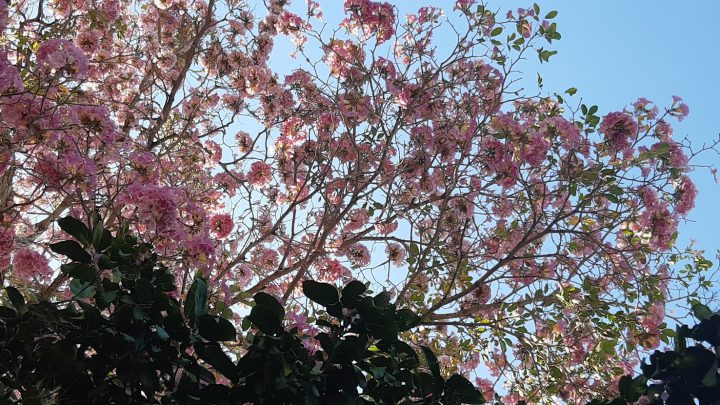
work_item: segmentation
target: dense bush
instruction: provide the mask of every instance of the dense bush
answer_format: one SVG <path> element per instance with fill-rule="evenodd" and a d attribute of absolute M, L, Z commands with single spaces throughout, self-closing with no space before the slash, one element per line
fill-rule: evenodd
<path fill-rule="evenodd" d="M 624 376 L 619 382 L 619 397 L 606 401 L 597 400 L 590 403 L 592 405 L 623 405 L 627 403 L 635 403 L 645 405 L 692 405 L 698 403 L 702 405 L 720 405 L 720 374 L 718 373 L 720 356 L 720 313 L 711 311 L 707 306 L 698 303 L 694 305 L 693 312 L 700 322 L 692 327 L 682 325 L 676 330 L 674 350 L 656 351 L 649 357 L 649 363 L 641 364 L 642 374 L 636 377 Z M 697 344 L 688 347 L 687 339 L 693 339 Z"/>
<path fill-rule="evenodd" d="M 254 304 L 242 323 L 251 338 L 239 341 L 234 324 L 209 310 L 207 284 L 201 276 L 196 277 L 183 303 L 174 297 L 177 291 L 172 271 L 159 262 L 153 247 L 123 230 L 114 236 L 100 225 L 90 227 L 69 216 L 59 221 L 60 228 L 75 238 L 50 245 L 52 250 L 72 260 L 60 269 L 71 281 L 73 296 L 62 302 L 41 301 L 29 303 L 17 288 L 5 287 L 7 301 L 0 308 L 0 403 L 152 404 L 441 404 L 484 403 L 482 395 L 464 378 L 456 374 L 444 379 L 433 351 L 422 346 L 422 357 L 398 336 L 419 322 L 418 315 L 407 309 L 397 309 L 385 291 L 373 296 L 363 283 L 354 280 L 340 290 L 331 285 L 308 280 L 302 284 L 305 296 L 326 309 L 315 323 L 319 331 L 314 340 L 302 339 L 296 328 L 284 329 L 285 309 L 276 299 L 262 291 L 254 295 Z M 230 352 L 223 342 L 239 344 L 241 348 Z"/>

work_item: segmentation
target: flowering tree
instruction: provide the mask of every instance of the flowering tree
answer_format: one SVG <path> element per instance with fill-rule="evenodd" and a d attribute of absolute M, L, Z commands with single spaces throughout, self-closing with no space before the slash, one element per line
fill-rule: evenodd
<path fill-rule="evenodd" d="M 91 221 L 96 210 L 109 229 L 131 228 L 156 247 L 185 295 L 197 272 L 210 280 L 210 306 L 215 312 L 238 322 L 250 297 L 263 290 L 283 299 L 299 326 L 315 313 L 299 292 L 304 279 L 341 283 L 356 277 L 391 293 L 394 301 L 422 315 L 421 324 L 406 333 L 408 340 L 432 347 L 444 366 L 472 374 L 483 367 L 496 379 L 477 380 L 487 393 L 505 383 L 506 402 L 556 395 L 573 402 L 614 387 L 613 382 L 636 365 L 635 344 L 654 349 L 668 333 L 663 323 L 665 301 L 685 295 L 694 275 L 712 265 L 701 257 L 682 276 L 682 286 L 670 264 L 681 257 L 674 247 L 678 222 L 692 209 L 697 191 L 688 177 L 690 150 L 673 138 L 671 120 L 685 118 L 689 108 L 677 98 L 663 109 L 642 98 L 623 110 L 599 116 L 597 106 L 575 105 L 561 95 L 541 97 L 523 95 L 517 88 L 519 62 L 533 53 L 545 62 L 556 52 L 545 48 L 560 37 L 553 19 L 557 12 L 542 13 L 537 6 L 499 15 L 472 0 L 459 0 L 445 11 L 427 6 L 402 17 L 391 4 L 364 0 L 344 0 L 345 18 L 335 30 L 323 25 L 321 7 L 313 0 L 291 7 L 286 0 L 249 3 L 238 0 L 24 0 L 0 4 L 0 201 L 0 271 L 4 278 L 42 298 L 67 296 L 79 292 L 63 271 L 54 271 L 48 243 L 67 238 L 53 223 L 68 214 Z M 296 69 L 280 75 L 281 64 L 271 58 L 274 45 L 286 36 L 295 44 Z"/>

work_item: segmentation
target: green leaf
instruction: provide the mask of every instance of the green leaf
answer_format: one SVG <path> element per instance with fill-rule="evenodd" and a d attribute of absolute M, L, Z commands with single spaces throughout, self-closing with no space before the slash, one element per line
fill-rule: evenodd
<path fill-rule="evenodd" d="M 389 305 L 391 297 L 391 293 L 387 291 L 383 291 L 379 293 L 373 298 L 373 304 L 378 308 L 385 308 Z"/>
<path fill-rule="evenodd" d="M 571 96 L 577 93 L 577 89 L 573 87 L 566 89 L 565 93 Z"/>
<path fill-rule="evenodd" d="M 481 392 L 476 389 L 468 380 L 458 374 L 454 374 L 449 378 L 445 384 L 444 391 L 445 404 L 482 404 L 486 402 Z"/>
<path fill-rule="evenodd" d="M 206 313 L 207 285 L 206 281 L 203 279 L 198 277 L 193 282 L 188 291 L 184 305 L 183 312 L 186 318 L 192 321 L 198 317 Z"/>
<path fill-rule="evenodd" d="M 99 225 L 95 225 L 98 227 L 93 231 L 93 239 L 92 243 L 96 250 L 100 252 L 106 250 L 112 243 L 113 237 L 109 230 L 103 228 Z"/>
<path fill-rule="evenodd" d="M 78 299 L 82 299 L 92 297 L 95 293 L 95 287 L 89 282 L 85 282 L 78 278 L 76 278 L 71 281 L 69 286 L 70 290 L 73 294 L 74 298 Z"/>
<path fill-rule="evenodd" d="M 698 303 L 697 303 L 692 306 L 692 310 L 694 314 L 698 319 L 703 320 L 709 319 L 713 314 L 713 313 L 710 309 L 710 308 L 705 305 Z"/>
<path fill-rule="evenodd" d="M 218 343 L 210 343 L 196 342 L 193 346 L 198 356 L 230 380 L 234 382 L 238 377 L 238 372 L 235 365 Z"/>
<path fill-rule="evenodd" d="M 346 297 L 356 299 L 363 293 L 368 289 L 365 284 L 357 280 L 353 280 L 345 286 L 342 290 L 342 298 L 345 299 Z"/>
<path fill-rule="evenodd" d="M 503 30 L 503 27 L 499 26 L 498 26 L 491 31 L 490 36 L 493 37 L 497 36 L 501 34 Z"/>
<path fill-rule="evenodd" d="M 420 321 L 420 317 L 411 310 L 406 308 L 397 311 L 396 316 L 396 320 L 399 326 L 400 331 L 408 330 L 416 325 Z"/>
<path fill-rule="evenodd" d="M 546 13 L 545 19 L 550 20 L 548 19 L 552 19 L 556 17 L 558 13 L 557 11 L 553 10 L 554 11 L 550 11 L 547 15 Z"/>
<path fill-rule="evenodd" d="M 236 330 L 232 323 L 222 317 L 205 314 L 198 317 L 198 327 L 200 336 L 210 341 L 232 341 L 236 340 Z"/>
<path fill-rule="evenodd" d="M 97 273 L 96 269 L 92 266 L 88 264 L 84 263 L 73 263 L 61 265 L 61 272 L 66 273 L 73 279 L 85 283 L 91 283 L 97 281 Z"/>
<path fill-rule="evenodd" d="M 284 310 L 277 300 L 273 297 L 266 293 L 261 292 L 254 295 L 255 304 L 247 318 L 251 322 L 261 331 L 268 335 L 272 335 L 281 329 L 284 316 Z"/>
<path fill-rule="evenodd" d="M 91 263 L 91 256 L 85 251 L 81 245 L 74 241 L 70 240 L 65 240 L 67 241 L 63 241 L 51 244 L 49 246 L 52 251 L 58 254 L 65 256 L 74 261 L 85 263 Z"/>
<path fill-rule="evenodd" d="M 15 309 L 21 311 L 25 310 L 26 304 L 25 300 L 20 291 L 13 287 L 9 286 L 5 288 L 5 289 L 9 299 Z"/>
<path fill-rule="evenodd" d="M 4 306 L 0 306 L 0 319 L 13 319 L 17 317 L 17 312 L 14 308 Z"/>
<path fill-rule="evenodd" d="M 421 346 L 424 355 L 428 363 L 428 366 L 433 376 L 436 386 L 436 392 L 439 391 L 438 388 L 442 388 L 444 384 L 444 380 L 440 372 L 439 362 L 438 362 L 437 358 L 430 348 L 426 346 Z"/>
<path fill-rule="evenodd" d="M 338 290 L 333 285 L 325 283 L 321 283 L 311 280 L 307 280 L 303 282 L 303 291 L 306 297 L 315 302 L 326 307 L 336 303 L 339 301 L 339 297 Z"/>
<path fill-rule="evenodd" d="M 68 216 L 57 220 L 58 224 L 63 231 L 72 236 L 81 242 L 85 245 L 89 244 L 90 235 L 90 231 L 84 223 L 74 217 Z"/>
<path fill-rule="evenodd" d="M 620 378 L 618 385 L 619 393 L 621 398 L 629 402 L 634 402 L 638 400 L 641 395 L 645 392 L 646 388 L 647 378 L 643 376 L 639 376 L 634 379 L 630 376 L 627 375 Z"/>

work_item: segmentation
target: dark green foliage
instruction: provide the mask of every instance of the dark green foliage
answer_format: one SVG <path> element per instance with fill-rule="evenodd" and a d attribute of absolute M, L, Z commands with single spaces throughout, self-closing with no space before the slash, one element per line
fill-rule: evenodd
<path fill-rule="evenodd" d="M 73 260 L 60 269 L 69 276 L 74 297 L 67 301 L 29 303 L 14 287 L 6 287 L 0 313 L 0 403 L 119 404 L 435 404 L 483 404 L 483 397 L 467 380 L 456 374 L 446 380 L 441 374 L 433 352 L 423 347 L 423 361 L 412 347 L 398 339 L 400 334 L 421 322 L 411 310 L 395 308 L 387 292 L 371 296 L 363 283 L 354 280 L 341 290 L 329 284 L 307 281 L 302 286 L 307 297 L 326 309 L 315 324 L 321 331 L 313 341 L 302 340 L 296 329 L 284 330 L 285 310 L 274 297 L 262 292 L 255 295 L 252 309 L 242 325 L 256 327 L 248 342 L 241 342 L 232 323 L 208 309 L 208 282 L 196 277 L 182 304 L 174 296 L 177 289 L 171 271 L 160 263 L 152 247 L 123 232 L 114 237 L 100 225 L 89 227 L 72 217 L 60 220 L 61 228 L 76 239 L 51 245 L 52 250 Z M 244 350 L 231 354 L 221 342 L 240 342 Z M 308 343 L 318 346 L 314 354 L 305 348 Z M 14 393 L 19 392 L 23 400 L 17 400 Z"/>
<path fill-rule="evenodd" d="M 590 405 L 622 405 L 640 400 L 645 404 L 656 405 L 666 404 L 671 405 L 715 405 L 720 404 L 720 376 L 718 369 L 720 358 L 720 313 L 712 311 L 702 304 L 696 304 L 692 309 L 700 323 L 691 328 L 684 325 L 677 328 L 674 351 L 656 351 L 649 357 L 649 362 L 641 365 L 642 375 L 635 377 L 625 376 L 620 379 L 618 387 L 619 397 L 608 401 L 594 400 Z M 698 342 L 693 346 L 687 346 L 687 338 Z"/>

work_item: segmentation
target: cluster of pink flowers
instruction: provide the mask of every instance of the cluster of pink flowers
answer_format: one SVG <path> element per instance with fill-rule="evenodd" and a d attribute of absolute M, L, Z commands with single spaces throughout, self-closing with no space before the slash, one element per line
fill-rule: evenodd
<path fill-rule="evenodd" d="M 59 73 L 66 73 L 75 78 L 83 78 L 87 76 L 88 70 L 88 60 L 84 53 L 74 44 L 71 41 L 63 39 L 50 39 L 41 43 L 36 53 L 37 63 L 39 68 L 49 70 L 53 70 Z"/>
<path fill-rule="evenodd" d="M 677 96 L 673 96 L 673 104 L 669 112 L 673 116 L 677 117 L 678 121 L 683 121 L 689 114 L 689 108 L 687 104 L 683 103 L 681 98 Z"/>
<path fill-rule="evenodd" d="M 234 226 L 233 220 L 230 214 L 221 214 L 213 215 L 210 219 L 210 228 L 218 238 L 223 239 L 227 237 L 231 233 Z"/>
<path fill-rule="evenodd" d="M 17 69 L 11 65 L 7 57 L 7 52 L 0 50 L 0 95 L 18 93 L 23 91 L 25 87 Z"/>
<path fill-rule="evenodd" d="M 544 120 L 541 124 L 540 131 L 551 137 L 556 136 L 560 138 L 564 148 L 569 151 L 583 146 L 582 151 L 585 154 L 590 145 L 582 145 L 582 140 L 580 130 L 577 125 L 559 116 L 555 116 Z"/>
<path fill-rule="evenodd" d="M 0 272 L 4 272 L 9 267 L 10 263 L 10 257 L 14 247 L 14 243 L 15 231 L 13 226 L 5 227 L 0 226 Z"/>
<path fill-rule="evenodd" d="M 304 21 L 301 17 L 288 11 L 284 11 L 279 16 L 275 28 L 278 32 L 287 35 L 292 36 L 294 44 L 298 47 L 300 47 L 308 40 L 303 33 L 304 30 L 310 27 L 310 25 Z"/>
<path fill-rule="evenodd" d="M 341 262 L 336 259 L 322 258 L 317 262 L 315 266 L 318 270 L 319 280 L 323 281 L 332 282 L 339 280 L 348 280 L 352 277 L 352 273 L 347 267 L 343 266 Z"/>
<path fill-rule="evenodd" d="M 599 131 L 604 134 L 610 150 L 612 153 L 622 152 L 626 155 L 632 154 L 631 147 L 633 142 L 637 134 L 638 128 L 638 124 L 629 114 L 622 112 L 613 112 L 606 115 L 600 123 Z"/>
<path fill-rule="evenodd" d="M 698 192 L 694 184 L 690 178 L 686 176 L 682 176 L 676 191 L 676 201 L 675 212 L 681 215 L 687 215 L 695 206 L 695 202 Z"/>
<path fill-rule="evenodd" d="M 125 204 L 131 204 L 137 206 L 140 216 L 145 223 L 155 224 L 155 231 L 161 233 L 174 228 L 178 217 L 178 208 L 181 203 L 180 200 L 184 198 L 184 193 L 179 189 L 160 187 L 150 184 L 146 185 L 134 184 L 128 187 L 124 196 L 121 196 L 120 203 Z"/>
<path fill-rule="evenodd" d="M 270 181 L 272 177 L 272 167 L 268 164 L 262 161 L 257 161 L 252 163 L 249 171 L 246 176 L 248 181 L 253 185 L 261 187 L 267 185 Z"/>
<path fill-rule="evenodd" d="M 656 302 L 651 304 L 645 313 L 640 318 L 639 326 L 642 327 L 630 337 L 647 349 L 655 349 L 659 346 L 661 341 L 660 336 L 660 326 L 663 322 L 665 317 L 665 307 L 663 302 Z"/>
<path fill-rule="evenodd" d="M 345 0 L 344 3 L 345 12 L 350 15 L 340 25 L 352 30 L 358 28 L 367 36 L 375 35 L 378 43 L 382 43 L 390 39 L 395 34 L 395 12 L 391 4 L 384 2 L 376 2 L 368 0 Z"/>
<path fill-rule="evenodd" d="M 389 261 L 394 265 L 399 267 L 403 265 L 406 257 L 406 252 L 404 248 L 398 243 L 388 243 L 385 250 Z"/>
<path fill-rule="evenodd" d="M 469 11 L 471 6 L 473 6 L 476 2 L 476 0 L 456 0 L 455 4 L 454 9 L 465 11 Z"/>
<path fill-rule="evenodd" d="M 545 161 L 547 153 L 550 148 L 550 140 L 543 133 L 537 132 L 533 132 L 529 137 L 528 141 L 524 145 L 521 153 L 523 160 L 533 167 L 538 167 Z"/>
<path fill-rule="evenodd" d="M 364 267 L 369 265 L 371 257 L 369 250 L 366 246 L 360 243 L 357 243 L 352 245 L 347 248 L 345 254 L 354 265 L 360 267 Z"/>
<path fill-rule="evenodd" d="M 186 253 L 195 265 L 202 270 L 206 272 L 212 270 L 212 265 L 215 259 L 216 241 L 206 233 L 197 233 L 187 237 L 187 239 L 182 243 Z"/>
<path fill-rule="evenodd" d="M 498 182 L 502 187 L 507 188 L 514 186 L 519 173 L 519 168 L 517 162 L 512 157 L 512 155 L 506 145 L 493 137 L 487 137 L 482 140 L 480 147 L 482 160 L 486 166 L 489 173 L 497 174 L 499 178 Z"/>
<path fill-rule="evenodd" d="M 80 32 L 76 38 L 76 45 L 84 52 L 91 55 L 97 50 L 99 49 L 102 38 L 102 31 L 95 29 Z"/>
<path fill-rule="evenodd" d="M 348 119 L 355 122 L 361 122 L 367 119 L 372 110 L 371 100 L 369 96 L 363 94 L 357 91 L 353 91 L 337 96 L 341 114 Z"/>
<path fill-rule="evenodd" d="M 313 338 L 321 331 L 309 322 L 307 316 L 297 308 L 294 308 L 286 313 L 286 317 L 288 321 L 288 328 L 297 330 L 298 335 L 304 338 L 302 341 L 303 346 L 312 354 L 321 348 L 320 347 L 319 342 Z"/>
<path fill-rule="evenodd" d="M 272 249 L 267 247 L 260 246 L 253 249 L 251 262 L 261 269 L 270 270 L 274 269 L 278 266 L 279 260 L 279 256 L 277 250 Z"/>
<path fill-rule="evenodd" d="M 345 224 L 344 229 L 345 232 L 353 232 L 358 230 L 363 227 L 367 224 L 369 218 L 367 209 L 362 208 L 355 211 L 349 215 L 348 222 Z"/>
<path fill-rule="evenodd" d="M 487 403 L 493 403 L 495 394 L 494 388 L 494 384 L 490 380 L 483 378 L 476 378 L 475 382 L 477 387 L 481 392 L 484 398 Z"/>
<path fill-rule="evenodd" d="M 325 62 L 330 67 L 330 71 L 333 76 L 340 77 L 346 77 L 351 76 L 351 72 L 360 73 L 355 66 L 364 63 L 365 55 L 363 48 L 348 40 L 344 40 L 332 39 L 325 49 Z"/>
<path fill-rule="evenodd" d="M 650 247 L 656 250 L 663 251 L 669 249 L 673 240 L 674 234 L 677 229 L 677 220 L 675 216 L 671 214 L 667 203 L 658 199 L 657 194 L 653 189 L 646 187 L 641 192 L 642 199 L 645 204 L 645 208 L 638 221 L 639 229 L 651 231 L 651 235 L 649 243 Z"/>
<path fill-rule="evenodd" d="M 24 280 L 36 280 L 42 282 L 46 281 L 52 276 L 53 272 L 49 265 L 48 260 L 45 256 L 27 247 L 23 247 L 15 251 L 13 257 L 13 274 L 18 277 Z"/>

